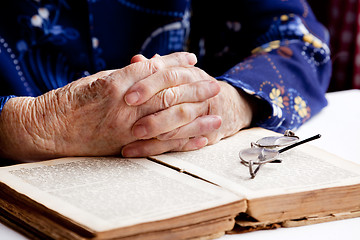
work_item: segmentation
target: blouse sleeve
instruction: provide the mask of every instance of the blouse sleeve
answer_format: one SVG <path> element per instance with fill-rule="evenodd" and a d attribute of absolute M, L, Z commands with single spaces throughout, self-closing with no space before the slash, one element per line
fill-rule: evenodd
<path fill-rule="evenodd" d="M 227 51 L 234 55 L 249 51 L 243 60 L 239 61 L 223 74 L 219 74 L 217 79 L 225 81 L 238 88 L 265 101 L 272 111 L 270 116 L 260 122 L 256 122 L 255 125 L 283 133 L 287 129 L 296 129 L 311 117 L 318 113 L 327 103 L 325 95 L 330 79 L 331 71 L 330 51 L 328 47 L 329 41 L 328 32 L 316 19 L 308 5 L 304 0 L 290 0 L 286 1 L 274 0 L 249 0 L 244 2 L 243 9 L 237 15 L 236 10 L 229 10 L 229 19 L 224 22 L 233 30 L 232 40 L 228 40 L 229 44 Z M 245 44 L 237 39 L 247 39 Z"/>
<path fill-rule="evenodd" d="M 6 102 L 10 99 L 16 96 L 13 95 L 8 95 L 10 96 L 0 96 L 0 115 Z"/>

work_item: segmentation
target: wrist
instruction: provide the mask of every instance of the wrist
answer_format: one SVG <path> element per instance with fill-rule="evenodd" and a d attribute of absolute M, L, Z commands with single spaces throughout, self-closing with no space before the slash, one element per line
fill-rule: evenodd
<path fill-rule="evenodd" d="M 244 91 L 240 89 L 238 91 L 239 93 L 245 100 L 248 104 L 250 110 L 252 114 L 251 115 L 251 120 L 249 126 L 251 127 L 255 126 L 260 122 L 264 121 L 265 120 L 272 114 L 272 109 L 270 105 L 264 100 L 254 95 L 249 94 Z"/>
<path fill-rule="evenodd" d="M 0 147 L 1 145 L 0 156 L 3 158 L 12 159 L 21 161 L 32 160 L 40 160 L 56 156 L 55 151 L 53 135 L 53 130 L 49 131 L 49 127 L 44 118 L 49 117 L 45 109 L 47 104 L 41 104 L 40 98 L 24 97 L 11 98 L 6 104 L 5 104 L 0 116 Z"/>
<path fill-rule="evenodd" d="M 253 118 L 254 110 L 252 99 L 250 95 L 226 82 L 220 81 L 219 83 L 222 89 L 219 95 L 221 97 L 218 102 L 219 106 L 216 106 L 222 110 L 220 115 L 224 118 L 224 123 L 221 127 L 226 136 L 230 136 L 234 134 L 240 130 L 244 128 L 248 128 L 251 123 Z"/>

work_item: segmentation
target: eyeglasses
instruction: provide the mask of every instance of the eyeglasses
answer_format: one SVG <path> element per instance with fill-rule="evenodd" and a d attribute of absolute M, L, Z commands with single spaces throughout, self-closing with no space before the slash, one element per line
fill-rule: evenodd
<path fill-rule="evenodd" d="M 249 168 L 250 175 L 253 180 L 261 167 L 261 166 L 267 163 L 280 163 L 283 161 L 276 158 L 282 153 L 297 146 L 316 139 L 321 137 L 320 133 L 312 137 L 299 141 L 299 137 L 295 135 L 295 133 L 289 130 L 286 130 L 283 136 L 279 136 L 265 137 L 260 139 L 256 142 L 251 142 L 251 148 L 244 149 L 239 152 L 239 156 L 242 164 Z M 284 147 L 280 149 L 280 147 Z"/>

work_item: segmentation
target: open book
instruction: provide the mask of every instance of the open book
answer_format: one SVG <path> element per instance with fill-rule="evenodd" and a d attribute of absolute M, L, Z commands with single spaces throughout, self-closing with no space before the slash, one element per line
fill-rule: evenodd
<path fill-rule="evenodd" d="M 241 164 L 238 154 L 241 149 L 248 148 L 251 142 L 276 133 L 259 128 L 245 130 L 214 145 L 193 152 L 169 153 L 149 158 L 130 159 L 109 157 L 95 157 L 65 158 L 35 163 L 22 164 L 0 168 L 0 220 L 5 223 L 32 238 L 75 239 L 163 239 L 217 238 L 226 232 L 249 231 L 255 229 L 283 226 L 294 226 L 349 217 L 360 216 L 360 166 L 337 157 L 308 144 L 302 145 L 281 154 L 282 164 L 269 163 L 265 165 L 254 179 L 250 179 L 249 170 Z"/>

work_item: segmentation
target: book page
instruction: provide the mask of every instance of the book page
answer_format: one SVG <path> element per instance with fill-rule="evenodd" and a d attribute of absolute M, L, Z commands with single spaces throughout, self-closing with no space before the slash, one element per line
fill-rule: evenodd
<path fill-rule="evenodd" d="M 223 140 L 214 145 L 208 146 L 197 151 L 165 154 L 153 157 L 156 159 L 179 168 L 226 188 L 236 193 L 245 195 L 247 199 L 288 193 L 292 193 L 321 188 L 355 184 L 360 182 L 360 166 L 337 157 L 312 146 L 308 143 L 282 153 L 278 158 L 282 160 L 282 163 L 266 163 L 260 170 L 254 179 L 250 179 L 249 169 L 240 163 L 239 151 L 250 147 L 250 143 L 254 142 L 263 137 L 276 135 L 276 133 L 260 128 L 241 131 L 236 135 Z"/>
<path fill-rule="evenodd" d="M 29 164 L 22 164 L 8 167 L 0 168 L 0 181 L 46 206 L 81 224 L 99 232 L 115 228 L 164 219 L 206 209 L 239 200 L 238 196 L 211 184 L 144 159 L 98 158 L 68 158 Z"/>

